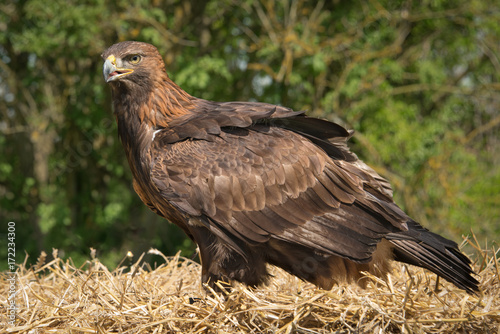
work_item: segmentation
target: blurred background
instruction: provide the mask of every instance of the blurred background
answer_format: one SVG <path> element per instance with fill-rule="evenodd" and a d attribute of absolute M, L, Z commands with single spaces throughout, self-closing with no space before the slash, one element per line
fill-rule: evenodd
<path fill-rule="evenodd" d="M 161 219 L 145 207 L 132 189 L 131 175 L 119 140 L 111 107 L 110 88 L 103 82 L 101 53 L 111 44 L 126 40 L 146 41 L 157 46 L 164 57 L 170 77 L 193 96 L 220 101 L 249 100 L 280 104 L 337 122 L 357 132 L 349 144 L 354 152 L 393 184 L 396 202 L 423 225 L 460 243 L 472 230 L 482 245 L 500 240 L 500 3 L 496 0 L 351 1 L 253 0 L 112 1 L 30 0 L 8 0 L 0 4 L 0 211 L 0 269 L 6 269 L 7 222 L 16 221 L 16 262 L 35 261 L 42 250 L 50 254 L 55 247 L 61 257 L 71 257 L 77 265 L 90 257 L 90 247 L 95 248 L 101 261 L 114 268 L 130 249 L 136 256 L 154 246 L 169 255 L 182 248 L 184 256 L 191 256 L 195 248 L 176 227 Z"/>

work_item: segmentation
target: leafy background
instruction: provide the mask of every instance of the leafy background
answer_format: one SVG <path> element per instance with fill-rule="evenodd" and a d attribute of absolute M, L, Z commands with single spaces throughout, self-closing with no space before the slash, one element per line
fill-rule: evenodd
<path fill-rule="evenodd" d="M 89 247 L 95 248 L 101 260 L 114 267 L 129 250 L 137 255 L 153 246 L 170 255 L 181 248 L 188 257 L 195 248 L 177 228 L 149 212 L 132 190 L 130 173 L 118 138 L 111 107 L 110 89 L 103 82 L 101 52 L 116 41 L 139 40 L 155 44 L 164 57 L 170 77 L 192 95 L 213 100 L 256 100 L 283 105 L 337 122 L 357 131 L 350 145 L 358 155 L 392 183 L 396 201 L 414 218 L 433 230 L 457 241 L 472 229 L 481 243 L 498 241 L 500 236 L 500 3 L 494 0 L 354 1 L 245 0 L 199 1 L 90 0 L 74 1 L 11 0 L 0 4 L 0 218 L 1 223 L 0 258 L 5 258 L 7 249 L 7 222 L 16 221 L 16 262 L 23 262 L 26 252 L 32 262 L 42 250 L 50 254 L 53 248 L 59 249 L 59 255 L 80 263 L 89 257 Z M 6 268 L 6 260 L 1 260 L 0 269 Z"/>

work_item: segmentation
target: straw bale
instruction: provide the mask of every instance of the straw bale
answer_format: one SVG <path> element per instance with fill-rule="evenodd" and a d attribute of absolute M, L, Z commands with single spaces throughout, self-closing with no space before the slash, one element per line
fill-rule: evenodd
<path fill-rule="evenodd" d="M 1 273 L 0 290 L 0 324 L 4 333 L 264 333 L 500 333 L 500 302 L 499 251 L 495 249 L 481 250 L 478 244 L 469 242 L 478 252 L 474 266 L 481 284 L 482 294 L 478 296 L 468 294 L 423 269 L 394 263 L 392 273 L 384 280 L 370 276 L 367 288 L 363 289 L 355 285 L 343 285 L 335 287 L 330 291 L 321 290 L 290 275 L 277 268 L 271 268 L 273 278 L 267 286 L 253 289 L 237 284 L 229 294 L 218 295 L 200 286 L 200 265 L 179 255 L 168 257 L 153 249 L 149 253 L 161 256 L 161 264 L 153 270 L 143 260 L 144 254 L 134 263 L 111 270 L 94 257 L 81 267 L 76 267 L 70 259 L 61 259 L 54 250 L 51 262 L 47 262 L 46 254 L 41 255 L 37 264 L 29 268 L 19 264 L 17 271 L 17 318 L 14 326 L 7 324 L 8 288 L 7 273 Z"/>

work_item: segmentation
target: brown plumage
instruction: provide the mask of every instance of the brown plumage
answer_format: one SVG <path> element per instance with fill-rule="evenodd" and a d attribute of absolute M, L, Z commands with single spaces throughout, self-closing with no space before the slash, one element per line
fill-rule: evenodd
<path fill-rule="evenodd" d="M 349 151 L 346 142 L 353 133 L 334 123 L 306 116 L 301 112 L 270 104 L 249 102 L 214 102 L 191 97 L 168 78 L 162 58 L 154 46 L 138 42 L 122 42 L 112 46 L 103 53 L 105 79 L 112 87 L 114 110 L 118 124 L 118 129 L 134 179 L 134 188 L 144 203 L 153 211 L 181 227 L 200 248 L 203 281 L 213 286 L 215 282 L 236 280 L 251 285 L 263 284 L 268 278 L 266 263 L 275 265 L 326 290 L 341 281 L 355 281 L 362 284 L 362 270 L 380 276 L 386 275 L 392 259 L 426 268 L 469 292 L 478 291 L 478 283 L 471 275 L 470 260 L 458 250 L 457 244 L 425 229 L 405 214 L 393 201 L 391 185 Z"/>

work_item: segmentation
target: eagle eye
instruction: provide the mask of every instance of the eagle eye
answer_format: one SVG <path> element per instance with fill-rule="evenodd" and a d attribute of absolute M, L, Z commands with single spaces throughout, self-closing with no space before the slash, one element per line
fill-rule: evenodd
<path fill-rule="evenodd" d="M 137 64 L 141 61 L 142 57 L 139 55 L 133 55 L 129 57 L 128 61 L 132 64 Z"/>

